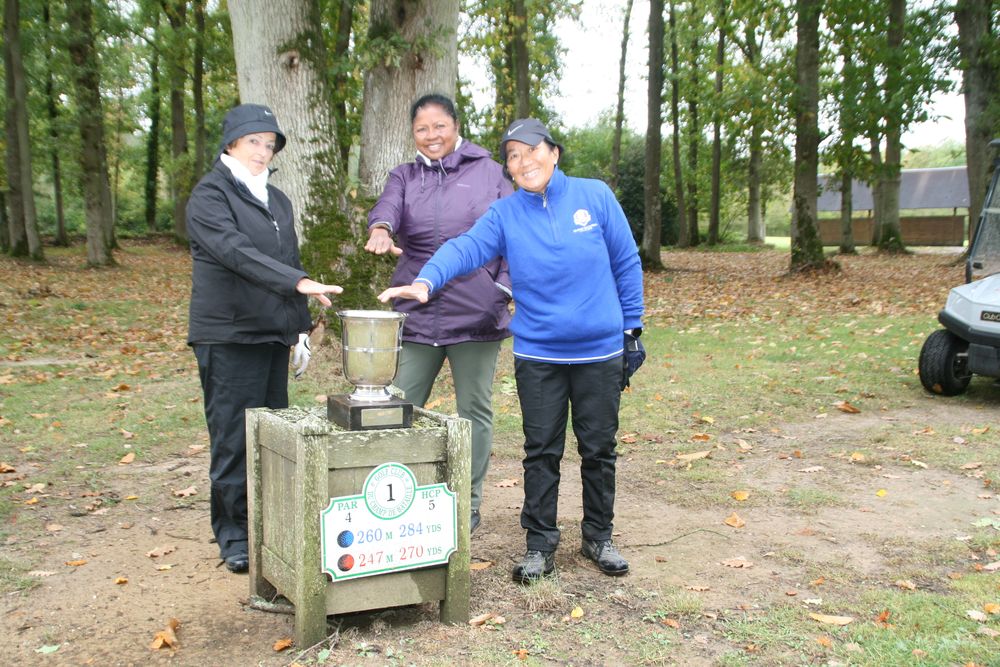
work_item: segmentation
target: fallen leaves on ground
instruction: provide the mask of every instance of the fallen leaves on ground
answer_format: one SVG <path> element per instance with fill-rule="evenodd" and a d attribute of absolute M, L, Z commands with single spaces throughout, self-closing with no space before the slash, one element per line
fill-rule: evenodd
<path fill-rule="evenodd" d="M 821 623 L 833 625 L 843 626 L 853 622 L 854 618 L 847 616 L 841 616 L 822 614 L 810 612 L 809 617 Z"/>
<path fill-rule="evenodd" d="M 65 565 L 72 567 L 79 567 L 86 564 L 88 561 L 84 559 L 76 559 L 78 560 L 65 561 Z"/>
<path fill-rule="evenodd" d="M 747 500 L 749 497 L 749 492 L 744 490 L 735 490 L 730 493 L 731 497 L 736 500 L 741 502 Z"/>
<path fill-rule="evenodd" d="M 176 546 L 170 545 L 166 546 L 159 547 L 146 553 L 146 556 L 150 558 L 156 558 L 172 553 L 176 550 Z"/>
<path fill-rule="evenodd" d="M 731 515 L 724 520 L 724 523 L 734 528 L 743 528 L 746 524 L 745 520 L 738 516 L 737 512 L 733 512 Z"/>
<path fill-rule="evenodd" d="M 286 650 L 293 645 L 293 640 L 290 638 L 283 638 L 278 640 L 272 645 L 272 649 L 276 652 L 281 652 Z"/>
<path fill-rule="evenodd" d="M 482 561 L 472 562 L 470 565 L 470 570 L 473 571 L 485 570 L 493 565 L 493 561 Z"/>
<path fill-rule="evenodd" d="M 528 658 L 529 653 L 528 649 L 520 648 L 522 649 L 516 649 L 512 650 L 512 654 L 519 660 L 524 661 Z"/>
<path fill-rule="evenodd" d="M 131 464 L 135 459 L 135 452 L 130 452 L 125 455 L 119 460 L 119 464 L 124 465 Z"/>
<path fill-rule="evenodd" d="M 177 648 L 178 644 L 176 633 L 181 623 L 175 618 L 170 618 L 163 630 L 158 631 L 154 636 L 153 640 L 150 645 L 151 650 L 158 650 L 164 648 Z"/>
<path fill-rule="evenodd" d="M 705 450 L 696 452 L 676 455 L 677 459 L 683 462 L 689 462 L 710 457 L 712 450 Z"/>
<path fill-rule="evenodd" d="M 738 569 L 748 569 L 753 567 L 753 562 L 741 557 L 736 557 L 720 561 L 723 566 Z"/>
<path fill-rule="evenodd" d="M 916 584 L 909 580 L 898 580 L 894 582 L 896 586 L 902 589 L 909 590 L 916 590 Z"/>

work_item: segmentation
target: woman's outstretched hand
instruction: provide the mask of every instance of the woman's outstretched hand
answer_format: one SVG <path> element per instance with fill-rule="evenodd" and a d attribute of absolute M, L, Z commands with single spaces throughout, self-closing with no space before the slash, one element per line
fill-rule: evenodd
<path fill-rule="evenodd" d="M 387 229 L 383 227 L 373 227 L 370 232 L 370 236 L 364 247 L 366 251 L 379 255 L 390 253 L 396 256 L 402 255 L 403 250 L 397 246 L 395 244 Z"/>
<path fill-rule="evenodd" d="M 397 298 L 412 299 L 417 300 L 422 303 L 427 303 L 429 295 L 429 289 L 426 283 L 421 282 L 417 282 L 410 285 L 395 287 L 387 289 L 377 296 L 380 302 L 385 303 L 392 299 Z"/>
<path fill-rule="evenodd" d="M 303 278 L 296 284 L 296 291 L 302 294 L 315 297 L 323 306 L 330 307 L 333 303 L 325 294 L 340 294 L 343 290 L 341 286 L 323 284 L 308 278 Z"/>

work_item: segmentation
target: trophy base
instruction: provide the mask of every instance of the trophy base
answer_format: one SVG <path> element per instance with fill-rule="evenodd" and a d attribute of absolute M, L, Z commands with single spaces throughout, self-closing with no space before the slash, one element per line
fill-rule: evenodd
<path fill-rule="evenodd" d="M 402 428 L 408 428 L 412 425 L 413 405 L 392 395 L 388 400 L 376 402 L 364 402 L 351 399 L 349 395 L 342 395 L 327 396 L 327 418 L 332 422 L 347 430 L 364 430 Z"/>

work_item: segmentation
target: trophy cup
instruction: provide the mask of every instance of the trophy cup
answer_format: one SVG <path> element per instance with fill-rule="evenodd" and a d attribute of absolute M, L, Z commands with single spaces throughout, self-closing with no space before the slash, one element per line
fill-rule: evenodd
<path fill-rule="evenodd" d="M 396 375 L 402 336 L 402 324 L 407 314 L 388 311 L 362 310 L 345 310 L 337 313 L 342 323 L 343 372 L 346 378 L 355 388 L 354 393 L 329 396 L 327 400 L 327 415 L 329 420 L 348 430 L 406 428 L 412 424 L 413 405 L 390 394 L 387 389 Z"/>

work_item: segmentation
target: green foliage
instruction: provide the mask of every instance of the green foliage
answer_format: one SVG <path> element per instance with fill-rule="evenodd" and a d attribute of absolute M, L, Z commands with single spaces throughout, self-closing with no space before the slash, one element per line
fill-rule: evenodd
<path fill-rule="evenodd" d="M 902 167 L 910 169 L 921 168 L 929 168 L 959 166 L 965 166 L 966 162 L 965 147 L 963 143 L 956 139 L 949 139 L 938 144 L 911 148 L 904 153 L 902 160 Z"/>
<path fill-rule="evenodd" d="M 471 55 L 477 64 L 487 66 L 495 95 L 491 103 L 480 108 L 475 105 L 468 81 L 459 81 L 457 99 L 465 119 L 465 134 L 478 144 L 488 147 L 497 147 L 502 130 L 515 118 L 515 87 L 512 45 L 515 29 L 511 18 L 514 13 L 512 0 L 463 0 L 459 47 L 460 52 Z M 544 104 L 543 99 L 557 93 L 563 48 L 553 30 L 556 20 L 575 16 L 578 12 L 580 0 L 524 0 L 528 24 L 526 31 L 529 67 L 531 115 L 542 120 L 553 134 L 558 136 L 560 128 L 551 109 Z"/>

